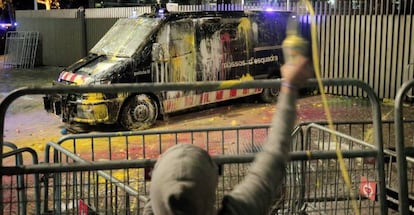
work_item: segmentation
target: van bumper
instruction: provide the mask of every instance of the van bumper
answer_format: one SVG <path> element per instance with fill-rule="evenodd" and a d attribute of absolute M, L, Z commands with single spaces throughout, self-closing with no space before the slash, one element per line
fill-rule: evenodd
<path fill-rule="evenodd" d="M 58 116 L 63 122 L 68 123 L 83 123 L 92 125 L 99 124 L 112 124 L 116 122 L 116 118 L 113 109 L 111 111 L 109 107 L 114 107 L 113 103 L 117 101 L 107 100 L 95 100 L 91 101 L 85 100 L 68 101 L 67 97 L 63 95 L 48 95 L 43 98 L 44 108 L 47 112 L 52 113 Z"/>
<path fill-rule="evenodd" d="M 76 114 L 71 120 L 71 121 L 81 123 L 91 124 L 91 125 L 103 123 L 113 123 L 111 119 L 110 121 L 109 113 L 107 103 L 107 101 L 95 101 L 93 102 L 79 102 L 76 106 Z"/>

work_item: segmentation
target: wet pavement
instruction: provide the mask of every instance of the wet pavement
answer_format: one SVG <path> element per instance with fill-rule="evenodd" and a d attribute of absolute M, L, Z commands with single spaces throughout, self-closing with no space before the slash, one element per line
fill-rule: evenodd
<path fill-rule="evenodd" d="M 14 89 L 21 87 L 28 86 L 42 86 L 51 85 L 52 81 L 56 79 L 62 68 L 56 67 L 36 67 L 32 69 L 5 69 L 0 66 L 1 70 L 0 71 L 0 91 L 2 94 L 7 93 Z"/>
<path fill-rule="evenodd" d="M 11 91 L 21 87 L 34 86 L 51 86 L 53 81 L 57 77 L 60 72 L 61 68 L 55 67 L 38 67 L 31 69 L 4 69 L 4 68 L 0 70 L 0 101 Z M 22 112 L 29 112 L 33 110 L 37 109 L 43 105 L 41 101 L 41 95 L 28 95 L 20 98 L 13 102 L 13 103 L 6 113 L 10 114 L 14 114 Z"/>
<path fill-rule="evenodd" d="M 43 111 L 43 106 L 42 95 L 25 95 L 15 100 L 7 109 L 4 127 L 4 140 L 12 142 L 21 147 L 26 146 L 32 147 L 36 149 L 42 149 L 44 144 L 48 141 L 55 140 L 54 136 L 58 137 L 60 122 L 57 118 Z M 17 88 L 29 86 L 50 86 L 60 72 L 61 68 L 57 67 L 38 67 L 31 69 L 4 69 L 0 64 L 0 102 L 9 93 Z M 53 130 L 57 135 L 50 136 L 49 130 Z"/>

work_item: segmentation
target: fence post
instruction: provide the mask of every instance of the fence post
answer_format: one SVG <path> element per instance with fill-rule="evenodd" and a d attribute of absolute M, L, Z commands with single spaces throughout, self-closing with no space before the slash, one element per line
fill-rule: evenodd
<path fill-rule="evenodd" d="M 87 49 L 87 45 L 86 24 L 85 14 L 85 10 L 83 7 L 79 7 L 77 13 L 77 18 L 80 19 L 81 31 L 81 37 L 82 55 L 83 55 L 82 57 L 86 56 L 88 51 Z"/>

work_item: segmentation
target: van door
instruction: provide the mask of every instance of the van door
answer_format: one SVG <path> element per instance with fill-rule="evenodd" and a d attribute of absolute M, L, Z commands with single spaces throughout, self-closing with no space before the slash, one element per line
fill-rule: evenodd
<path fill-rule="evenodd" d="M 152 54 L 153 58 L 152 68 L 153 74 L 153 81 L 161 83 L 178 82 L 191 82 L 196 81 L 195 56 L 194 25 L 192 19 L 181 19 L 183 20 L 172 21 L 166 24 L 160 31 L 157 37 L 157 43 L 153 44 Z M 169 91 L 162 94 L 165 99 L 177 98 L 183 96 L 184 92 L 177 92 Z"/>
<path fill-rule="evenodd" d="M 253 40 L 253 31 L 251 23 L 249 18 L 245 17 L 239 18 L 227 18 L 222 25 L 220 32 L 220 39 L 222 44 L 223 62 L 221 74 L 219 76 L 221 80 L 238 79 L 242 78 L 246 74 L 250 73 L 252 66 L 252 61 L 253 54 L 252 52 L 254 43 Z"/>
<path fill-rule="evenodd" d="M 170 65 L 170 72 L 168 76 L 168 82 L 191 82 L 196 81 L 196 71 L 195 64 L 196 66 L 195 53 L 195 44 L 194 25 L 192 19 L 187 19 L 175 21 L 170 23 L 169 43 L 169 47 Z"/>
<path fill-rule="evenodd" d="M 219 31 L 221 24 L 221 18 L 213 17 L 199 19 L 196 30 L 196 39 L 197 61 L 196 70 L 197 68 L 197 81 L 212 81 L 223 80 L 225 79 L 219 75 L 223 73 L 222 63 L 224 62 L 223 52 L 222 50 L 224 45 L 221 40 L 221 36 Z"/>
<path fill-rule="evenodd" d="M 194 32 L 194 26 L 191 19 L 187 19 L 183 20 L 179 20 L 168 23 L 161 29 L 157 37 L 157 42 L 153 43 L 152 52 L 152 61 L 153 81 L 162 83 L 175 82 L 187 82 L 196 81 L 195 61 Z"/>
<path fill-rule="evenodd" d="M 285 36 L 285 29 L 280 25 L 285 25 L 281 19 L 279 18 L 283 18 L 274 14 L 266 14 L 266 16 L 261 14 L 256 17 L 256 22 L 258 31 L 257 38 L 257 44 L 254 49 L 254 71 L 253 75 L 257 78 L 280 77 L 280 71 L 279 73 L 280 66 L 279 62 L 283 59 L 282 53 L 281 44 Z"/>
<path fill-rule="evenodd" d="M 252 49 L 253 42 L 251 43 L 253 37 L 249 20 L 245 20 L 248 18 L 227 18 L 214 18 L 202 20 L 199 26 L 197 36 L 197 42 L 199 45 L 200 56 L 199 61 L 199 80 L 207 81 L 212 80 L 225 80 L 238 79 L 250 71 L 249 59 L 253 56 Z"/>

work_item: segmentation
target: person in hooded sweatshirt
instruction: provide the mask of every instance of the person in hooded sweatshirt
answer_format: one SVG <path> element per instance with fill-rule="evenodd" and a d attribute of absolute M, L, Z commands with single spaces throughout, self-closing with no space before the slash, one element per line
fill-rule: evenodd
<path fill-rule="evenodd" d="M 215 208 L 216 189 L 218 182 L 218 169 L 207 152 L 199 147 L 189 144 L 178 144 L 166 150 L 156 162 L 152 175 L 149 199 L 144 208 L 144 215 L 213 215 L 217 214 L 224 215 L 256 215 L 267 214 L 274 199 L 280 191 L 285 175 L 291 141 L 291 134 L 296 118 L 296 101 L 300 87 L 306 80 L 312 76 L 308 58 L 299 55 L 294 62 L 289 62 L 281 67 L 282 82 L 277 104 L 277 109 L 272 121 L 272 127 L 262 151 L 257 154 L 246 176 L 232 191 L 225 195 L 219 208 Z"/>

